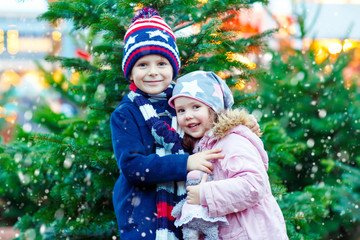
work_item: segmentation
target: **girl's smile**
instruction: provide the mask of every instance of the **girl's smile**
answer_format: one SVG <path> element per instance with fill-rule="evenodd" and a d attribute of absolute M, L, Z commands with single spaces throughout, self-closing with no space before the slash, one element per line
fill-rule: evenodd
<path fill-rule="evenodd" d="M 174 103 L 177 115 L 177 119 L 180 126 L 187 134 L 195 138 L 199 138 L 203 137 L 206 132 L 212 128 L 212 124 L 214 120 L 215 116 L 215 112 L 205 104 L 197 100 L 187 97 L 179 97 L 174 100 Z"/>

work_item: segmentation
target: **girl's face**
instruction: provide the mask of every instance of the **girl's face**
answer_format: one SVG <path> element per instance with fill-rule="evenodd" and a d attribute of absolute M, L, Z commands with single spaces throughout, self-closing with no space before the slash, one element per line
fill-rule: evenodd
<path fill-rule="evenodd" d="M 173 75 L 173 69 L 171 64 L 166 58 L 159 55 L 152 54 L 140 58 L 135 64 L 131 71 L 130 80 L 134 82 L 137 87 L 144 92 L 152 95 L 161 93 L 169 86 L 172 81 Z"/>
<path fill-rule="evenodd" d="M 206 105 L 201 102 L 191 98 L 185 97 L 179 97 L 174 99 L 174 103 L 177 116 L 178 123 L 185 133 L 195 138 L 199 138 L 203 137 L 206 132 L 212 128 L 215 119 L 216 113 L 210 108 Z"/>

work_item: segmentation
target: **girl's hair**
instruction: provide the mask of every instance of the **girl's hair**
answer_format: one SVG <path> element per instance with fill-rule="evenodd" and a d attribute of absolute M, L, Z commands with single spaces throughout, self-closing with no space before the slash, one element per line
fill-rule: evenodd
<path fill-rule="evenodd" d="M 190 151 L 194 151 L 193 150 L 195 146 L 195 143 L 200 139 L 202 138 L 195 138 L 191 136 L 186 133 L 185 132 L 182 142 L 182 146 L 186 149 Z M 218 113 L 217 113 L 209 107 L 208 106 L 208 110 L 210 114 L 210 116 L 213 115 L 214 117 L 214 119 L 213 124 L 217 123 L 218 119 Z"/>
<path fill-rule="evenodd" d="M 185 133 L 182 141 L 182 147 L 183 145 L 184 149 L 186 149 L 192 152 L 192 151 L 194 148 L 195 144 L 198 139 L 194 138 L 191 136 Z"/>

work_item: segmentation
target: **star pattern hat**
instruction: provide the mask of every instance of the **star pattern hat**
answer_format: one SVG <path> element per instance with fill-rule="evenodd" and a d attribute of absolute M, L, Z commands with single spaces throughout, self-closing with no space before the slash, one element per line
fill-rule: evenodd
<path fill-rule="evenodd" d="M 124 46 L 122 64 L 122 69 L 126 78 L 130 81 L 130 75 L 133 67 L 137 60 L 144 56 L 152 54 L 158 54 L 168 59 L 173 68 L 173 79 L 175 79 L 181 66 L 179 52 L 177 47 L 175 35 L 172 30 L 160 16 L 158 12 L 151 8 L 147 7 L 140 10 L 138 14 L 133 18 L 132 22 L 127 31 L 124 38 Z"/>
<path fill-rule="evenodd" d="M 169 105 L 175 109 L 173 102 L 175 98 L 182 97 L 187 97 L 192 98 L 201 102 L 212 108 L 215 112 L 219 113 L 221 110 L 231 108 L 234 102 L 233 96 L 231 91 L 227 85 L 224 80 L 219 77 L 213 72 L 199 71 L 195 71 L 180 77 L 177 81 L 173 91 L 173 96 L 169 100 Z"/>

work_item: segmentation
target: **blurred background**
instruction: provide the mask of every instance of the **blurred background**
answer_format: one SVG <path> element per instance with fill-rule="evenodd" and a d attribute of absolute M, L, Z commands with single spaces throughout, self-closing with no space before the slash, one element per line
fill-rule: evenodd
<path fill-rule="evenodd" d="M 0 0 L 0 185 L 0 239 L 116 239 L 117 226 L 114 220 L 111 198 L 112 187 L 118 173 L 110 142 L 109 116 L 127 90 L 127 83 L 123 78 L 119 65 L 123 47 L 120 42 L 132 11 L 114 11 L 117 1 L 75 1 L 79 8 L 67 0 L 67 8 L 58 15 L 55 10 L 41 20 L 37 17 L 48 11 L 49 5 L 59 1 L 31 0 Z M 359 152 L 360 116 L 360 0 L 270 0 L 266 7 L 258 0 L 247 9 L 222 11 L 215 16 L 223 21 L 220 27 L 223 32 L 231 32 L 236 40 L 244 38 L 256 42 L 256 36 L 273 29 L 278 30 L 265 38 L 266 48 L 258 48 L 251 42 L 246 53 L 226 52 L 226 62 L 236 62 L 245 69 L 255 72 L 255 77 L 238 72 L 222 71 L 221 66 L 202 59 L 179 38 L 200 34 L 207 22 L 195 17 L 192 23 L 176 32 L 181 52 L 185 59 L 185 72 L 196 69 L 197 60 L 214 71 L 232 85 L 238 105 L 249 99 L 254 101 L 245 104 L 259 122 L 264 132 L 263 140 L 271 160 L 269 174 L 273 190 L 286 218 L 289 236 L 293 239 L 360 240 L 360 234 L 360 156 Z M 220 47 L 213 40 L 217 32 L 208 38 L 214 48 Z M 268 74 L 256 76 L 258 67 Z M 124 29 L 110 26 L 113 20 Z M 140 8 L 131 1 L 127 1 L 135 10 Z M 198 0 L 199 7 L 205 5 L 208 1 Z M 159 1 L 172 5 L 174 1 Z M 62 5 L 55 5 L 54 9 L 62 9 Z M 92 17 L 87 8 L 95 11 Z M 105 3 L 96 9 L 98 2 Z M 196 9 L 190 14 L 197 15 Z M 202 56 L 212 56 L 205 52 Z"/>
<path fill-rule="evenodd" d="M 52 55 L 60 55 L 66 57 L 74 57 L 83 52 L 75 47 L 75 39 L 71 39 L 67 33 L 71 30 L 71 26 L 68 27 L 66 22 L 52 25 L 47 22 L 37 20 L 37 17 L 48 9 L 48 1 L 38 0 L 23 1 L 13 0 L 0 0 L 0 87 L 1 99 L 0 97 L 1 134 L 5 142 L 9 141 L 11 137 L 12 126 L 15 121 L 22 125 L 25 131 L 45 131 L 41 128 L 31 122 L 31 111 L 36 101 L 47 101 L 52 110 L 58 113 L 62 112 L 70 115 L 75 111 L 71 106 L 64 102 L 59 94 L 50 90 L 38 66 L 43 67 L 47 71 L 51 71 L 54 75 L 59 74 L 60 65 L 55 64 L 51 64 L 44 60 L 45 56 Z"/>

